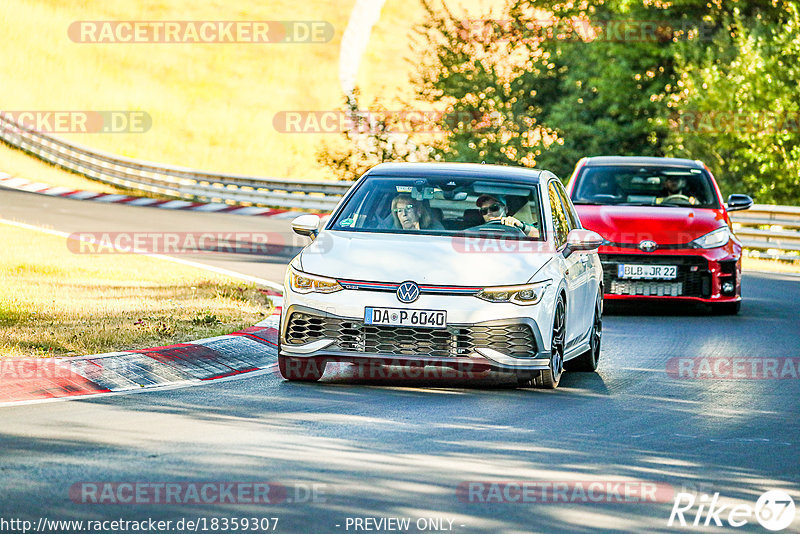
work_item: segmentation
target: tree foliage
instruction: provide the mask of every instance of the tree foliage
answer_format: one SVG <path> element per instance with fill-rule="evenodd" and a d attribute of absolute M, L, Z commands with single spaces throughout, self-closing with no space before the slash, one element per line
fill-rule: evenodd
<path fill-rule="evenodd" d="M 317 161 L 331 169 L 340 180 L 354 181 L 370 168 L 380 163 L 395 161 L 427 161 L 431 155 L 431 148 L 414 142 L 408 132 L 402 132 L 406 127 L 399 127 L 397 115 L 388 112 L 382 104 L 375 102 L 369 110 L 360 110 L 358 100 L 358 91 L 345 99 L 345 108 L 350 128 L 343 133 L 343 138 L 333 143 L 324 143 L 317 153 Z"/>
<path fill-rule="evenodd" d="M 422 0 L 429 17 L 418 33 L 434 52 L 421 62 L 417 81 L 420 97 L 478 115 L 493 114 L 501 118 L 491 132 L 463 128 L 449 133 L 446 145 L 435 152 L 445 159 L 459 161 L 484 161 L 548 168 L 565 179 L 581 157 L 609 154 L 689 157 L 707 161 L 725 187 L 755 194 L 762 201 L 799 201 L 796 145 L 798 131 L 773 133 L 761 131 L 713 137 L 699 131 L 675 131 L 675 114 L 689 109 L 757 114 L 776 109 L 795 109 L 798 95 L 795 8 L 781 2 L 681 0 L 669 2 L 515 0 L 507 6 L 504 20 L 484 21 L 482 26 L 458 17 L 444 5 Z M 735 101 L 725 100 L 732 94 L 739 95 Z"/>
<path fill-rule="evenodd" d="M 682 92 L 674 107 L 677 111 L 672 117 L 672 133 L 667 151 L 672 154 L 684 154 L 704 160 L 717 177 L 723 189 L 750 194 L 763 203 L 798 203 L 800 195 L 800 15 L 796 6 L 792 6 L 789 19 L 775 26 L 762 20 L 747 22 L 737 15 L 733 17 L 731 27 L 736 29 L 730 34 L 719 34 L 712 45 L 698 62 L 679 56 Z M 731 62 L 723 62 L 717 58 L 727 55 L 725 51 L 733 51 Z"/>
<path fill-rule="evenodd" d="M 417 29 L 415 49 L 420 51 L 413 83 L 420 99 L 451 114 L 437 143 L 427 147 L 406 138 L 401 144 L 385 131 L 371 132 L 369 141 L 359 147 L 351 138 L 349 150 L 332 157 L 323 155 L 321 160 L 353 177 L 373 163 L 388 160 L 439 159 L 548 168 L 565 180 L 580 157 L 602 155 L 673 156 L 703 160 L 712 170 L 726 193 L 750 193 L 760 202 L 800 202 L 800 127 L 797 123 L 800 91 L 800 24 L 796 2 L 754 0 L 509 0 L 501 17 L 472 19 L 451 10 L 443 0 L 421 0 L 428 17 Z M 702 125 L 729 116 L 752 123 L 750 128 L 707 128 Z M 770 117 L 780 125 L 768 125 Z"/>

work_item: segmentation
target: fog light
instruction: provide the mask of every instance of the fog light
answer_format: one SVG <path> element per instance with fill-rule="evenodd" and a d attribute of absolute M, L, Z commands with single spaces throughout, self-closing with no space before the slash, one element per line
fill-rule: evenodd
<path fill-rule="evenodd" d="M 722 292 L 727 293 L 732 293 L 734 290 L 734 283 L 730 281 L 727 281 L 722 283 Z"/>

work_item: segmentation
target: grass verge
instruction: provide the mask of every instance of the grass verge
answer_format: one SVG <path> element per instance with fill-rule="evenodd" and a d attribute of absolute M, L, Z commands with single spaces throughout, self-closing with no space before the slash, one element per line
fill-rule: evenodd
<path fill-rule="evenodd" d="M 271 312 L 271 304 L 267 296 L 255 285 L 195 268 L 137 255 L 75 255 L 67 249 L 65 238 L 0 224 L 0 237 L 5 245 L 0 261 L 0 358 L 63 356 L 84 355 L 165 345 L 225 334 L 250 326 L 266 317 Z"/>

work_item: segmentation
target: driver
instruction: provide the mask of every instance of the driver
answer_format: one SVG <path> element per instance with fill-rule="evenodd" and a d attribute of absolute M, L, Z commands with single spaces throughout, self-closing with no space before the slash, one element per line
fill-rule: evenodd
<path fill-rule="evenodd" d="M 686 180 L 677 176 L 669 175 L 665 177 L 663 186 L 659 196 L 666 198 L 673 196 L 683 196 L 688 198 L 691 204 L 696 204 L 696 198 L 689 192 L 684 190 L 686 184 Z"/>
<path fill-rule="evenodd" d="M 476 202 L 485 223 L 499 220 L 502 224 L 519 228 L 527 237 L 538 238 L 540 233 L 533 225 L 529 225 L 520 221 L 514 217 L 508 216 L 505 198 L 501 195 L 495 196 L 484 194 L 479 197 Z"/>

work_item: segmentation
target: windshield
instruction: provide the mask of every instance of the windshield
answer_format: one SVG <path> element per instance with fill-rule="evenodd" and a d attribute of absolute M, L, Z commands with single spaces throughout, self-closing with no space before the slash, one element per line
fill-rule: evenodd
<path fill-rule="evenodd" d="M 707 208 L 715 208 L 719 207 L 710 176 L 704 170 L 673 167 L 643 166 L 604 166 L 600 167 L 584 167 L 578 177 L 573 191 L 572 198 L 574 204 L 597 204 L 667 206 L 689 206 Z"/>
<path fill-rule="evenodd" d="M 327 227 L 332 230 L 408 234 L 451 235 L 489 235 L 500 238 L 541 240 L 541 212 L 537 185 L 463 178 L 387 177 L 371 176 L 363 181 Z M 502 224 L 503 219 L 510 216 L 532 229 L 526 234 L 517 226 Z"/>

